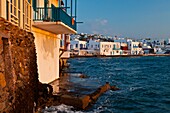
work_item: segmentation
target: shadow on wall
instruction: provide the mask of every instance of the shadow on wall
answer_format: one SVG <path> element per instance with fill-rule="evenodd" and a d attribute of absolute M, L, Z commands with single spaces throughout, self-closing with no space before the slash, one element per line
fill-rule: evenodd
<path fill-rule="evenodd" d="M 55 58 L 54 57 L 55 50 L 57 46 L 56 47 L 57 41 L 56 43 L 56 38 L 50 37 L 51 36 L 47 36 L 43 38 L 43 42 L 42 45 L 43 43 L 42 47 L 42 51 L 44 51 L 45 52 L 43 56 L 45 60 L 46 59 L 49 57 Z"/>

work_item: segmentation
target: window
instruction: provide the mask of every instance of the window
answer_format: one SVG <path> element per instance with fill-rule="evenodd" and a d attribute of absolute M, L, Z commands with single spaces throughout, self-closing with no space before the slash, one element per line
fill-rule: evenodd
<path fill-rule="evenodd" d="M 73 49 L 73 45 L 70 45 L 70 48 Z"/>
<path fill-rule="evenodd" d="M 113 46 L 114 50 L 116 47 L 115 43 Z"/>
<path fill-rule="evenodd" d="M 60 41 L 60 47 L 64 46 L 63 45 L 63 41 L 61 39 Z"/>
<path fill-rule="evenodd" d="M 80 44 L 80 49 L 83 49 L 84 45 L 82 44 Z"/>
<path fill-rule="evenodd" d="M 6 19 L 12 23 L 24 29 L 29 31 L 31 28 L 31 20 L 32 22 L 31 13 L 32 15 L 31 7 L 32 9 L 31 4 L 31 0 L 6 0 Z"/>
<path fill-rule="evenodd" d="M 7 14 L 6 12 L 6 18 L 9 22 L 9 2 L 10 1 L 6 0 L 6 5 L 7 5 L 6 10 Z"/>
<path fill-rule="evenodd" d="M 76 44 L 76 48 L 78 48 L 78 44 Z"/>

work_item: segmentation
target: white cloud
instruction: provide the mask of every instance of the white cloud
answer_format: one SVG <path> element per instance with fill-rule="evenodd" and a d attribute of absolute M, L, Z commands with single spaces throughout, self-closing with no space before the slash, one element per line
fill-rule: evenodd
<path fill-rule="evenodd" d="M 101 20 L 100 23 L 102 25 L 106 25 L 108 22 L 108 20 L 104 19 L 105 20 Z"/>
<path fill-rule="evenodd" d="M 103 26 L 107 25 L 108 21 L 107 19 L 97 19 L 93 22 L 98 25 Z"/>
<path fill-rule="evenodd" d="M 84 32 L 82 31 L 95 34 L 112 34 L 112 30 L 109 25 L 109 23 L 107 19 L 94 19 L 96 20 L 92 20 L 86 21 L 86 24 L 85 22 L 82 28 L 81 27 L 81 32 Z"/>

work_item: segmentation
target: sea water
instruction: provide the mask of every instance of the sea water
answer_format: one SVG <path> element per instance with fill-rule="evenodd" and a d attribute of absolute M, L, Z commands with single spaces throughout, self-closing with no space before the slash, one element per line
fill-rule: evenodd
<path fill-rule="evenodd" d="M 44 111 L 46 113 L 64 113 L 62 112 L 69 113 L 170 113 L 170 57 L 136 57 L 114 58 L 75 58 L 69 60 L 70 66 L 69 71 L 80 72 L 84 73 L 84 74 L 89 76 L 91 80 L 95 80 L 99 84 L 103 85 L 107 82 L 120 88 L 120 91 L 109 91 L 103 94 L 91 108 L 85 111 L 77 111 L 73 110 L 73 107 L 64 105 L 56 106 L 52 106 Z"/>

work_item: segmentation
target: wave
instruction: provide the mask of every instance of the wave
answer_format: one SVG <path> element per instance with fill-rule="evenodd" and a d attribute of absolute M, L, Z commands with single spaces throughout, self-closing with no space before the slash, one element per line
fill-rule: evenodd
<path fill-rule="evenodd" d="M 44 110 L 41 111 L 44 113 L 84 113 L 86 112 L 78 111 L 74 110 L 74 107 L 65 105 L 63 104 L 62 104 L 58 106 L 52 106 L 48 108 L 47 106 Z"/>

